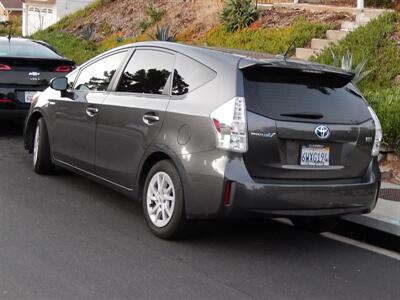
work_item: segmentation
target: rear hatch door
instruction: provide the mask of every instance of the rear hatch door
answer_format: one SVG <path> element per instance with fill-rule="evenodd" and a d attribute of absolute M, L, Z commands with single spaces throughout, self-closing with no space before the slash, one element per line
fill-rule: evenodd
<path fill-rule="evenodd" d="M 352 74 L 341 72 L 335 72 L 323 70 L 316 68 L 262 65 L 256 65 L 242 69 L 244 77 L 244 91 L 247 107 L 249 150 L 244 156 L 246 165 L 251 175 L 256 178 L 273 179 L 320 180 L 361 178 L 365 172 L 371 160 L 372 141 L 375 133 L 373 123 L 365 101 L 357 89 L 351 84 Z"/>

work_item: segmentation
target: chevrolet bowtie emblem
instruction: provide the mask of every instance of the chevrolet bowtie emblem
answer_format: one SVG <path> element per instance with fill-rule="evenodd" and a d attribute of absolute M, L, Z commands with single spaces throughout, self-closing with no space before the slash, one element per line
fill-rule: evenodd
<path fill-rule="evenodd" d="M 31 76 L 36 77 L 40 75 L 40 73 L 36 72 L 31 72 L 27 75 Z"/>

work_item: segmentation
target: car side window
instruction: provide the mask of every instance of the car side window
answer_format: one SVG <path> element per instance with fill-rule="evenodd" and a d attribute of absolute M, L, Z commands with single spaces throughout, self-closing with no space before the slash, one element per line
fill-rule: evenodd
<path fill-rule="evenodd" d="M 140 50 L 136 50 L 125 69 L 122 75 L 119 83 L 117 89 L 118 92 L 125 92 L 162 95 L 168 94 L 168 85 L 167 87 L 168 78 L 170 77 L 174 62 L 174 55 L 166 52 L 154 50 Z"/>
<path fill-rule="evenodd" d="M 172 91 L 172 95 L 177 95 L 177 96 L 186 94 L 210 81 L 215 78 L 216 74 L 214 71 L 202 64 L 192 59 L 180 54 L 177 54 L 176 59 Z"/>
<path fill-rule="evenodd" d="M 75 90 L 89 91 L 106 91 L 115 73 L 124 59 L 128 51 L 126 51 L 113 54 L 108 56 L 95 62 L 82 70 L 75 84 Z"/>

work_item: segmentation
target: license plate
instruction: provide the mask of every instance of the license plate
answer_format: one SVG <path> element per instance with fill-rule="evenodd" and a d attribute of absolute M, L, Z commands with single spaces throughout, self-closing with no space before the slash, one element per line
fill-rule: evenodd
<path fill-rule="evenodd" d="M 330 149 L 331 148 L 318 145 L 311 145 L 307 146 L 302 146 L 301 150 L 300 165 L 307 166 L 329 166 Z"/>
<path fill-rule="evenodd" d="M 25 103 L 31 103 L 32 101 L 33 96 L 36 95 L 37 91 L 27 91 L 24 96 L 25 98 Z"/>

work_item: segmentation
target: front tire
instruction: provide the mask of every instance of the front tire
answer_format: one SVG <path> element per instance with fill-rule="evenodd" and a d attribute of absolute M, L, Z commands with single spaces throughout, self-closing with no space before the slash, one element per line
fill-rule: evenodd
<path fill-rule="evenodd" d="M 176 168 L 170 160 L 166 160 L 158 162 L 154 165 L 148 174 L 145 182 L 142 201 L 144 214 L 147 224 L 153 233 L 157 236 L 164 239 L 176 239 L 184 237 L 187 233 L 188 227 L 188 223 L 185 216 L 184 201 L 184 197 L 181 179 L 179 174 Z"/>
<path fill-rule="evenodd" d="M 40 118 L 37 122 L 36 125 L 33 138 L 33 168 L 36 173 L 41 174 L 50 174 L 54 170 L 54 166 L 52 162 L 51 157 L 50 147 L 47 129 L 44 119 Z"/>

